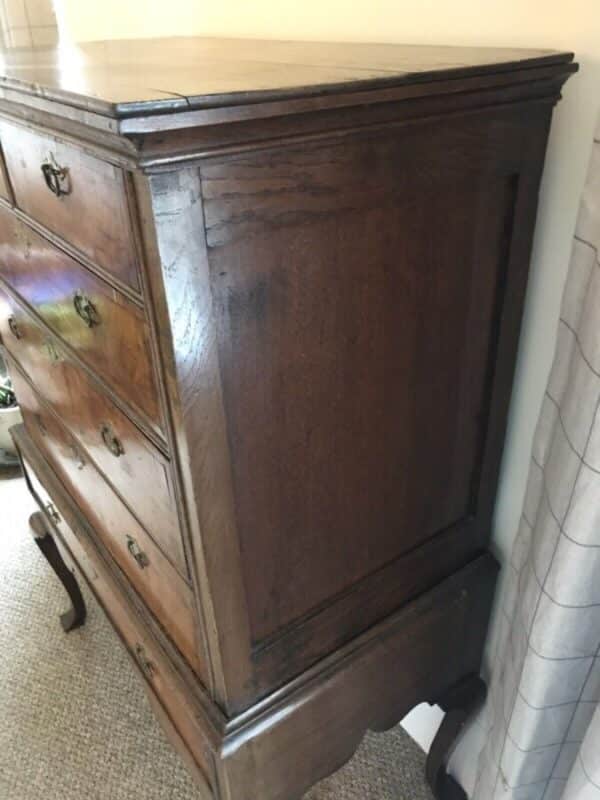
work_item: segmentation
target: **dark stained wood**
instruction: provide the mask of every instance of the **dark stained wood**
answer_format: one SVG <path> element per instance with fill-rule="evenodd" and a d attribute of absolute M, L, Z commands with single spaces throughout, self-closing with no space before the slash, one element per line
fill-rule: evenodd
<path fill-rule="evenodd" d="M 27 131 L 29 151 L 58 139 L 75 164 L 98 169 L 102 188 L 88 214 L 99 219 L 98 229 L 52 214 L 70 196 L 58 149 L 39 174 L 21 169 L 27 190 L 41 181 L 48 198 L 41 211 L 2 201 L 0 326 L 29 430 L 15 433 L 27 467 L 67 523 L 56 540 L 89 577 L 109 614 L 144 675 L 166 731 L 215 800 L 292 800 L 349 758 L 367 729 L 385 730 L 418 702 L 440 698 L 450 711 L 433 748 L 428 771 L 440 797 L 463 791 L 446 777 L 444 760 L 470 703 L 468 693 L 479 668 L 497 568 L 487 549 L 507 417 L 544 154 L 552 111 L 566 78 L 577 69 L 568 53 L 265 43 L 258 59 L 255 44 L 185 39 L 174 43 L 96 44 L 81 52 L 86 93 L 55 73 L 52 55 L 21 54 L 0 73 L 0 118 Z M 127 207 L 125 237 L 117 233 L 110 246 L 129 241 L 139 257 L 139 285 L 91 254 L 116 204 Z M 111 336 L 94 340 L 105 306 L 111 307 Z M 71 338 L 80 318 L 92 323 L 84 343 Z M 159 418 L 143 406 L 153 388 Z M 154 495 L 142 512 L 144 489 Z M 79 317 L 71 305 L 78 288 Z"/>
<path fill-rule="evenodd" d="M 37 334 L 41 353 L 45 353 L 49 340 L 57 361 L 50 363 L 45 360 L 41 364 L 27 360 L 27 369 L 7 355 L 10 369 L 24 371 L 78 441 L 83 451 L 103 474 L 164 553 L 185 578 L 188 572 L 179 528 L 170 463 L 140 432 L 108 398 L 95 389 L 85 375 L 54 340 L 44 339 L 42 333 L 31 321 L 27 319 L 28 340 Z M 117 457 L 109 450 L 103 438 L 103 431 L 107 427 L 119 443 L 121 454 Z M 7 338 L 8 352 L 13 351 Z M 3 306 L 0 291 L 0 313 Z"/>
<path fill-rule="evenodd" d="M 554 69 L 546 68 L 541 70 L 525 71 L 505 86 L 499 76 L 473 78 L 468 81 L 442 81 L 428 84 L 425 91 L 421 85 L 409 85 L 393 90 L 381 91 L 378 101 L 374 99 L 375 92 L 364 91 L 349 95 L 336 96 L 341 103 L 324 105 L 323 99 L 293 101 L 298 113 L 291 113 L 290 103 L 272 103 L 262 106 L 262 115 L 239 115 L 239 119 L 228 120 L 229 114 L 210 110 L 191 112 L 187 115 L 188 126 L 174 130 L 162 129 L 154 118 L 122 121 L 139 152 L 139 163 L 151 171 L 167 170 L 175 163 L 204 158 L 216 154 L 232 154 L 263 149 L 270 144 L 286 143 L 300 145 L 351 139 L 368 138 L 379 130 L 389 130 L 417 123 L 425 116 L 439 121 L 444 115 L 461 113 L 489 113 L 489 104 L 501 103 L 505 110 L 511 104 L 521 111 L 523 102 L 553 106 L 567 73 L 562 74 Z M 368 106 L 368 123 L 365 124 L 364 105 Z M 142 128 L 144 136 L 137 136 L 138 127 Z M 164 118 L 160 118 L 164 126 L 169 125 Z M 180 121 L 182 113 L 174 118 Z"/>
<path fill-rule="evenodd" d="M 43 511 L 51 501 L 59 513 L 58 520 L 54 524 L 57 532 L 68 544 L 69 549 L 76 551 L 75 541 L 79 542 L 79 556 L 74 560 L 72 556 L 65 560 L 78 572 L 85 575 L 85 581 L 94 580 L 98 567 L 115 588 L 115 592 L 127 608 L 127 615 L 152 638 L 178 676 L 201 724 L 199 730 L 203 731 L 202 742 L 207 741 L 225 726 L 225 718 L 216 705 L 211 702 L 189 666 L 135 591 L 123 571 L 116 567 L 110 553 L 65 489 L 53 468 L 35 445 L 26 430 L 25 424 L 12 427 L 11 432 L 29 490 Z M 110 592 L 106 592 L 106 601 L 101 600 L 102 605 L 110 604 Z M 92 591 L 98 596 L 96 589 L 92 586 Z"/>
<path fill-rule="evenodd" d="M 61 582 L 71 601 L 71 608 L 59 616 L 64 632 L 70 632 L 85 624 L 86 614 L 85 604 L 73 572 L 68 569 L 61 556 L 55 542 L 48 529 L 48 525 L 41 512 L 36 512 L 29 518 L 29 523 L 36 545 Z"/>
<path fill-rule="evenodd" d="M 91 370 L 108 382 L 112 389 L 127 402 L 142 412 L 155 426 L 160 426 L 161 413 L 151 355 L 149 327 L 144 311 L 113 289 L 12 215 L 8 209 L 0 207 L 0 276 L 73 351 Z M 92 302 L 96 321 L 90 326 L 78 313 L 75 305 L 77 294 Z M 47 275 L 46 281 L 39 281 L 40 274 Z"/>
<path fill-rule="evenodd" d="M 163 439 L 159 437 L 140 414 L 109 389 L 105 381 L 86 367 L 69 348 L 50 331 L 39 318 L 34 317 L 31 309 L 27 309 L 0 277 L 0 335 L 5 346 L 28 374 L 35 376 L 35 380 L 43 389 L 43 393 L 58 403 L 64 403 L 63 392 L 68 391 L 68 387 L 59 384 L 63 379 L 62 373 L 66 360 L 65 356 L 69 356 L 71 365 L 79 372 L 85 374 L 85 379 L 99 392 L 103 392 L 105 396 L 104 404 L 117 406 L 160 450 L 164 451 L 166 446 Z M 79 414 L 76 408 L 74 414 Z"/>
<path fill-rule="evenodd" d="M 413 705 L 428 697 L 451 701 L 454 688 L 478 666 L 498 566 L 490 555 L 483 556 L 326 659 L 257 706 L 229 720 L 208 718 L 181 678 L 173 670 L 142 620 L 135 614 L 86 531 L 86 523 L 78 523 L 71 503 L 50 477 L 22 428 L 15 436 L 29 481 L 35 473 L 45 484 L 52 485 L 60 515 L 57 542 L 68 563 L 73 557 L 125 643 L 151 690 L 177 746 L 183 743 L 194 762 L 193 773 L 200 771 L 200 797 L 204 797 L 209 785 L 217 799 L 259 797 L 263 800 L 299 800 L 306 789 L 349 760 L 368 729 L 382 732 L 395 724 Z M 146 667 L 140 665 L 139 644 Z"/>
<path fill-rule="evenodd" d="M 225 739 L 220 773 L 229 793 L 226 797 L 259 797 L 263 800 L 299 800 L 308 787 L 342 765 L 352 756 L 367 730 L 382 731 L 394 726 L 417 701 L 437 686 L 450 686 L 470 670 L 466 654 L 472 652 L 472 643 L 481 638 L 482 629 L 472 624 L 475 607 L 482 606 L 489 611 L 497 568 L 491 556 L 486 555 L 384 621 L 303 676 L 303 682 L 294 689 L 287 686 L 279 702 L 274 698 L 265 710 L 232 730 Z"/>
<path fill-rule="evenodd" d="M 291 677 L 467 562 L 484 547 L 491 526 L 490 473 L 499 467 L 502 441 L 489 446 L 488 431 L 504 430 L 518 330 L 530 242 L 550 106 L 533 106 L 525 119 L 520 107 L 493 108 L 476 115 L 362 134 L 337 142 L 271 147 L 237 156 L 209 159 L 198 168 L 153 175 L 149 185 L 160 260 L 170 268 L 163 273 L 169 326 L 163 326 L 163 359 L 172 359 L 175 423 L 193 448 L 180 463 L 188 497 L 200 519 L 204 548 L 196 563 L 210 586 L 217 629 L 238 631 L 218 645 L 228 683 L 228 709 L 238 710 Z M 232 582 L 238 550 L 243 589 Z M 505 348 L 506 371 L 497 368 L 498 346 Z M 194 227 L 204 214 L 205 238 Z M 225 587 L 218 578 L 224 568 L 230 579 Z M 225 414 L 227 445 L 219 431 Z M 225 482 L 231 469 L 233 498 Z"/>
<path fill-rule="evenodd" d="M 211 773 L 211 745 L 215 748 L 219 729 L 223 727 L 222 716 L 216 707 L 211 709 L 215 719 L 209 719 L 199 699 L 190 689 L 182 675 L 182 670 L 174 670 L 173 657 L 169 658 L 144 616 L 136 612 L 120 584 L 119 575 L 113 574 L 110 564 L 99 549 L 99 541 L 95 538 L 73 502 L 57 485 L 52 494 L 56 502 L 59 517 L 53 524 L 57 531 L 56 542 L 63 555 L 64 560 L 81 574 L 115 626 L 139 669 L 140 665 L 135 652 L 138 643 L 144 647 L 156 669 L 153 675 L 141 673 L 153 692 L 157 694 L 194 757 L 197 769 L 207 778 Z M 43 485 L 54 486 L 56 478 L 48 473 L 48 467 L 38 455 L 22 428 L 15 430 L 15 439 L 24 469 L 25 476 L 34 497 L 43 509 L 47 496 Z"/>
<path fill-rule="evenodd" d="M 7 91 L 22 90 L 35 98 L 45 98 L 115 118 L 141 114 L 181 112 L 191 108 L 253 104 L 262 99 L 289 100 L 296 97 L 318 96 L 348 92 L 361 85 L 368 89 L 407 83 L 426 83 L 441 77 L 459 78 L 497 73 L 504 74 L 545 65 L 558 65 L 571 62 L 573 54 L 546 50 L 475 47 L 456 47 L 382 44 L 285 41 L 191 37 L 94 42 L 68 46 L 71 68 L 65 70 L 65 44 L 55 50 L 43 48 L 5 52 L 1 85 Z"/>
<path fill-rule="evenodd" d="M 430 748 L 426 764 L 426 777 L 434 796 L 440 800 L 467 800 L 467 795 L 456 779 L 447 772 L 448 761 L 457 738 L 469 718 L 484 703 L 487 693 L 487 688 L 482 678 L 474 674 L 462 679 L 457 685 L 452 687 L 435 701 L 445 711 L 445 716 Z"/>
<path fill-rule="evenodd" d="M 138 179 L 137 188 L 143 223 L 147 261 L 158 318 L 159 342 L 169 388 L 170 409 L 179 447 L 174 456 L 182 478 L 193 542 L 202 542 L 202 547 L 193 547 L 198 592 L 201 598 L 204 627 L 213 665 L 216 696 L 225 707 L 232 708 L 231 693 L 252 696 L 256 692 L 251 682 L 250 643 L 244 589 L 239 568 L 239 550 L 231 485 L 226 423 L 223 407 L 204 231 L 197 223 L 202 217 L 200 178 L 197 170 L 190 169 L 153 177 L 151 181 Z M 161 264 L 170 263 L 171 268 L 163 272 Z M 186 249 L 179 246 L 182 240 L 187 243 Z"/>
<path fill-rule="evenodd" d="M 193 611 L 193 596 L 188 586 L 164 557 L 145 532 L 104 481 L 74 440 L 68 434 L 48 407 L 43 404 L 20 372 L 13 370 L 12 376 L 24 420 L 34 441 L 60 476 L 69 493 L 78 504 L 130 580 L 168 631 L 173 640 L 195 668 L 199 671 Z"/>
<path fill-rule="evenodd" d="M 243 562 L 253 640 L 258 643 L 452 525 L 461 537 L 460 521 L 471 516 L 474 472 L 487 419 L 484 403 L 498 285 L 505 269 L 506 235 L 513 225 L 514 175 L 521 165 L 511 151 L 484 185 L 480 179 L 498 149 L 487 119 L 445 126 L 442 143 L 438 125 L 369 140 L 366 144 L 266 152 L 207 164 L 201 168 L 205 219 Z"/>
<path fill-rule="evenodd" d="M 73 244 L 103 268 L 134 288 L 139 288 L 139 278 L 124 177 L 120 169 L 56 139 L 3 121 L 0 125 L 0 138 L 16 203 L 25 212 Z M 68 172 L 64 183 L 67 193 L 57 198 L 45 183 L 42 166 L 51 159 Z"/>

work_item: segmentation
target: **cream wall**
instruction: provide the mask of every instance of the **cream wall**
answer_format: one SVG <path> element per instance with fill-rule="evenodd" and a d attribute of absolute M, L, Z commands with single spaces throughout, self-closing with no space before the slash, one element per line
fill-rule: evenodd
<path fill-rule="evenodd" d="M 76 40 L 194 34 L 304 39 L 527 46 L 575 50 L 582 71 L 566 85 L 565 96 L 557 110 L 550 141 L 541 196 L 530 283 L 505 456 L 494 525 L 494 545 L 499 556 L 506 557 L 517 527 L 528 469 L 530 445 L 551 360 L 561 293 L 567 267 L 578 201 L 589 156 L 594 122 L 600 106 L 600 0 L 451 0 L 292 0 L 219 0 L 202 3 L 197 0 L 102 0 L 60 0 L 59 22 Z M 421 712 L 412 715 L 406 725 L 426 745 L 432 732 L 432 718 Z"/>

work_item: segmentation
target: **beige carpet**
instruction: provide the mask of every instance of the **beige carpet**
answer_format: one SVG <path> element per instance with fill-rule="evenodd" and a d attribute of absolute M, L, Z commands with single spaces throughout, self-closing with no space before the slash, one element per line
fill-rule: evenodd
<path fill-rule="evenodd" d="M 0 800 L 195 800 L 197 794 L 186 770 L 165 739 L 149 709 L 142 686 L 112 629 L 84 586 L 89 619 L 83 628 L 64 636 L 57 617 L 67 606 L 66 596 L 29 535 L 27 521 L 33 507 L 22 478 L 5 479 L 0 472 Z M 341 771 L 312 789 L 305 799 L 316 800 L 432 800 L 423 782 L 424 754 L 402 729 L 398 728 L 385 734 L 368 735 L 354 758 Z"/>

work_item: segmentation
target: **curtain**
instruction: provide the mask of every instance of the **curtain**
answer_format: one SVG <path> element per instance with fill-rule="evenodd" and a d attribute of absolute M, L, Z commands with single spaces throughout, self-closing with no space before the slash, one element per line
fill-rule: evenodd
<path fill-rule="evenodd" d="M 582 200 L 562 304 L 555 355 L 536 430 L 524 506 L 510 564 L 506 565 L 488 652 L 489 694 L 487 703 L 464 736 L 451 761 L 450 770 L 475 800 L 600 800 L 600 288 L 600 127 L 594 142 L 590 168 Z"/>

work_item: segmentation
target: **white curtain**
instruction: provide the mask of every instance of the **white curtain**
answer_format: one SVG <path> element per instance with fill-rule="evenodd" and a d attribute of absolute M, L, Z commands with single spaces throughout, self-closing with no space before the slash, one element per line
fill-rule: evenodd
<path fill-rule="evenodd" d="M 520 526 L 499 599 L 501 611 L 491 633 L 489 701 L 465 735 L 452 759 L 451 770 L 476 800 L 600 800 L 600 284 L 600 127 L 597 134 L 574 239 L 570 267 L 563 297 L 555 356 L 534 440 L 529 478 Z"/>

